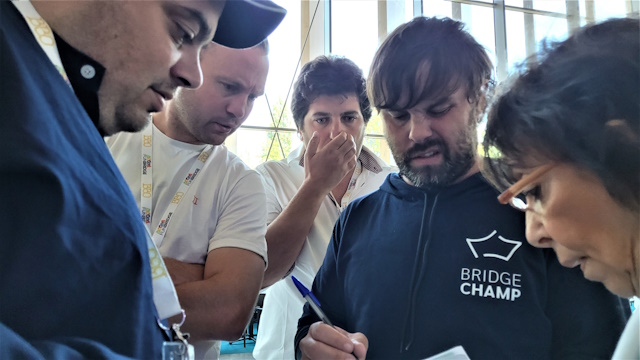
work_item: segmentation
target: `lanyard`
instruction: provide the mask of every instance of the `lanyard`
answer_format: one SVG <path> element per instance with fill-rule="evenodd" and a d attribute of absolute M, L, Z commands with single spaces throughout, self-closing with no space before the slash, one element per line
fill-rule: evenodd
<path fill-rule="evenodd" d="M 18 10 L 24 18 L 38 43 L 52 63 L 66 82 L 70 85 L 67 75 L 62 63 L 52 30 L 45 20 L 41 17 L 33 6 L 30 1 L 12 1 L 12 3 Z"/>
<path fill-rule="evenodd" d="M 342 205 L 341 207 L 345 207 L 350 201 L 351 194 L 356 185 L 358 177 L 359 177 L 362 172 L 363 164 L 358 160 L 352 176 L 348 186 L 347 190 L 343 196 L 341 201 Z"/>
<path fill-rule="evenodd" d="M 153 121 L 142 131 L 142 143 L 141 192 L 140 205 L 142 218 L 147 228 L 151 232 L 152 208 L 153 185 L 152 170 L 153 136 Z M 192 165 L 164 213 L 160 220 L 156 229 L 152 234 L 153 242 L 159 247 L 162 243 L 164 238 L 172 216 L 175 212 L 182 199 L 210 156 L 213 150 L 213 145 L 207 145 L 201 152 Z"/>
<path fill-rule="evenodd" d="M 339 211 L 340 211 L 349 204 L 350 200 L 351 194 L 356 185 L 358 178 L 362 172 L 363 166 L 360 160 L 358 160 L 355 168 L 346 191 L 341 200 L 341 204 L 339 204 L 331 192 L 329 192 L 329 196 L 332 201 Z"/>
<path fill-rule="evenodd" d="M 157 248 L 147 230 L 146 235 L 146 240 L 149 254 L 152 277 L 153 299 L 160 319 L 165 319 L 177 314 L 184 313 L 180 306 L 175 288 Z M 65 81 L 70 85 L 66 72 L 62 64 L 53 33 L 50 27 L 38 13 L 29 1 L 11 1 L 25 19 L 38 43 L 54 66 L 59 72 Z"/>

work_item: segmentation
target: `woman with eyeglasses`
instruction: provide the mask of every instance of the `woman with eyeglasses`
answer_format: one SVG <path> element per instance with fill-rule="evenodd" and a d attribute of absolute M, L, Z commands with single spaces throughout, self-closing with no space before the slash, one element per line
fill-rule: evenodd
<path fill-rule="evenodd" d="M 561 264 L 567 267 L 580 266 L 586 279 L 602 282 L 612 293 L 629 298 L 640 295 L 640 32 L 638 19 L 615 19 L 581 29 L 565 41 L 545 46 L 543 51 L 494 103 L 489 114 L 484 143 L 485 156 L 483 172 L 502 192 L 498 201 L 526 212 L 526 237 L 533 246 L 554 249 Z M 640 311 L 636 310 L 629 321 L 614 354 L 617 359 L 640 359 Z"/>

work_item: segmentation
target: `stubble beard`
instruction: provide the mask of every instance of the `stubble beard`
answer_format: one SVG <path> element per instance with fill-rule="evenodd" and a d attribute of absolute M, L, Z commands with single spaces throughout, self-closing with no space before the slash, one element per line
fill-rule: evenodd
<path fill-rule="evenodd" d="M 442 139 L 436 138 L 430 138 L 419 144 L 414 145 L 412 148 L 403 153 L 399 151 L 391 139 L 387 138 L 389 145 L 396 163 L 399 169 L 399 174 L 411 182 L 414 186 L 425 189 L 429 189 L 436 187 L 448 186 L 458 181 L 473 167 L 476 162 L 476 156 L 477 142 L 475 130 L 475 126 L 471 123 L 462 134 L 457 138 L 455 152 Z M 422 152 L 435 145 L 443 158 L 442 164 L 436 165 L 431 165 L 419 167 L 413 167 L 410 163 L 412 155 L 416 153 Z"/>

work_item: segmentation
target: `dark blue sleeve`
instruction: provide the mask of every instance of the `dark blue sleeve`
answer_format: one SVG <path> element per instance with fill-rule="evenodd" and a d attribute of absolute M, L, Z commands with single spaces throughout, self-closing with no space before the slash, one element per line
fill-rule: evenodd
<path fill-rule="evenodd" d="M 553 330 L 552 359 L 610 359 L 630 314 L 630 307 L 628 301 L 612 294 L 600 282 L 592 282 L 584 279 L 582 272 L 579 268 L 568 269 L 561 266 L 553 252 L 549 250 L 547 254 L 548 267 L 549 295 L 547 310 L 548 315 L 552 322 Z M 578 298 L 575 294 L 581 294 Z"/>
<path fill-rule="evenodd" d="M 1 323 L 0 324 L 0 359 L 108 359 L 130 359 L 115 353 L 102 344 L 87 339 L 73 338 L 59 338 L 46 341 L 33 341 L 29 342 Z"/>
<path fill-rule="evenodd" d="M 338 275 L 338 259 L 340 246 L 342 222 L 345 217 L 341 216 L 334 227 L 332 238 L 329 243 L 323 263 L 315 277 L 314 282 L 312 287 L 312 291 L 320 303 L 322 309 L 335 326 L 344 328 L 344 312 L 337 309 L 344 309 L 342 301 L 344 300 L 343 288 L 338 280 L 342 278 Z M 303 314 L 298 323 L 298 329 L 295 338 L 295 348 L 296 358 L 299 358 L 299 343 L 307 334 L 311 325 L 321 320 L 306 303 L 303 309 Z"/>

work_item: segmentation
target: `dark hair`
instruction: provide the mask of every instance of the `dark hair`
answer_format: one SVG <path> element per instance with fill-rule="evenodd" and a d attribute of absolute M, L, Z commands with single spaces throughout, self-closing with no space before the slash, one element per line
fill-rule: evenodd
<path fill-rule="evenodd" d="M 307 113 L 312 102 L 320 96 L 348 95 L 354 93 L 358 98 L 361 112 L 366 124 L 371 117 L 372 111 L 366 93 L 366 81 L 360 68 L 349 59 L 337 56 L 320 56 L 303 66 L 295 84 L 291 102 L 291 108 L 295 123 L 299 130 L 304 128 L 304 118 Z"/>
<path fill-rule="evenodd" d="M 448 97 L 462 85 L 467 86 L 467 97 L 470 102 L 476 101 L 481 92 L 482 86 L 487 83 L 491 84 L 492 64 L 484 48 L 469 34 L 464 29 L 464 23 L 447 18 L 435 18 L 417 17 L 395 29 L 384 41 L 375 55 L 368 78 L 368 93 L 373 106 L 379 109 L 406 109 L 414 106 L 426 98 Z"/>
<path fill-rule="evenodd" d="M 496 102 L 490 111 L 483 145 L 485 153 L 483 172 L 501 190 L 517 180 L 511 170 L 513 166 L 528 167 L 530 161 L 543 162 L 554 161 L 568 163 L 593 173 L 598 176 L 611 196 L 628 209 L 638 210 L 640 197 L 640 30 L 638 19 L 616 19 L 583 28 L 563 42 L 545 44 L 542 53 Z"/>

